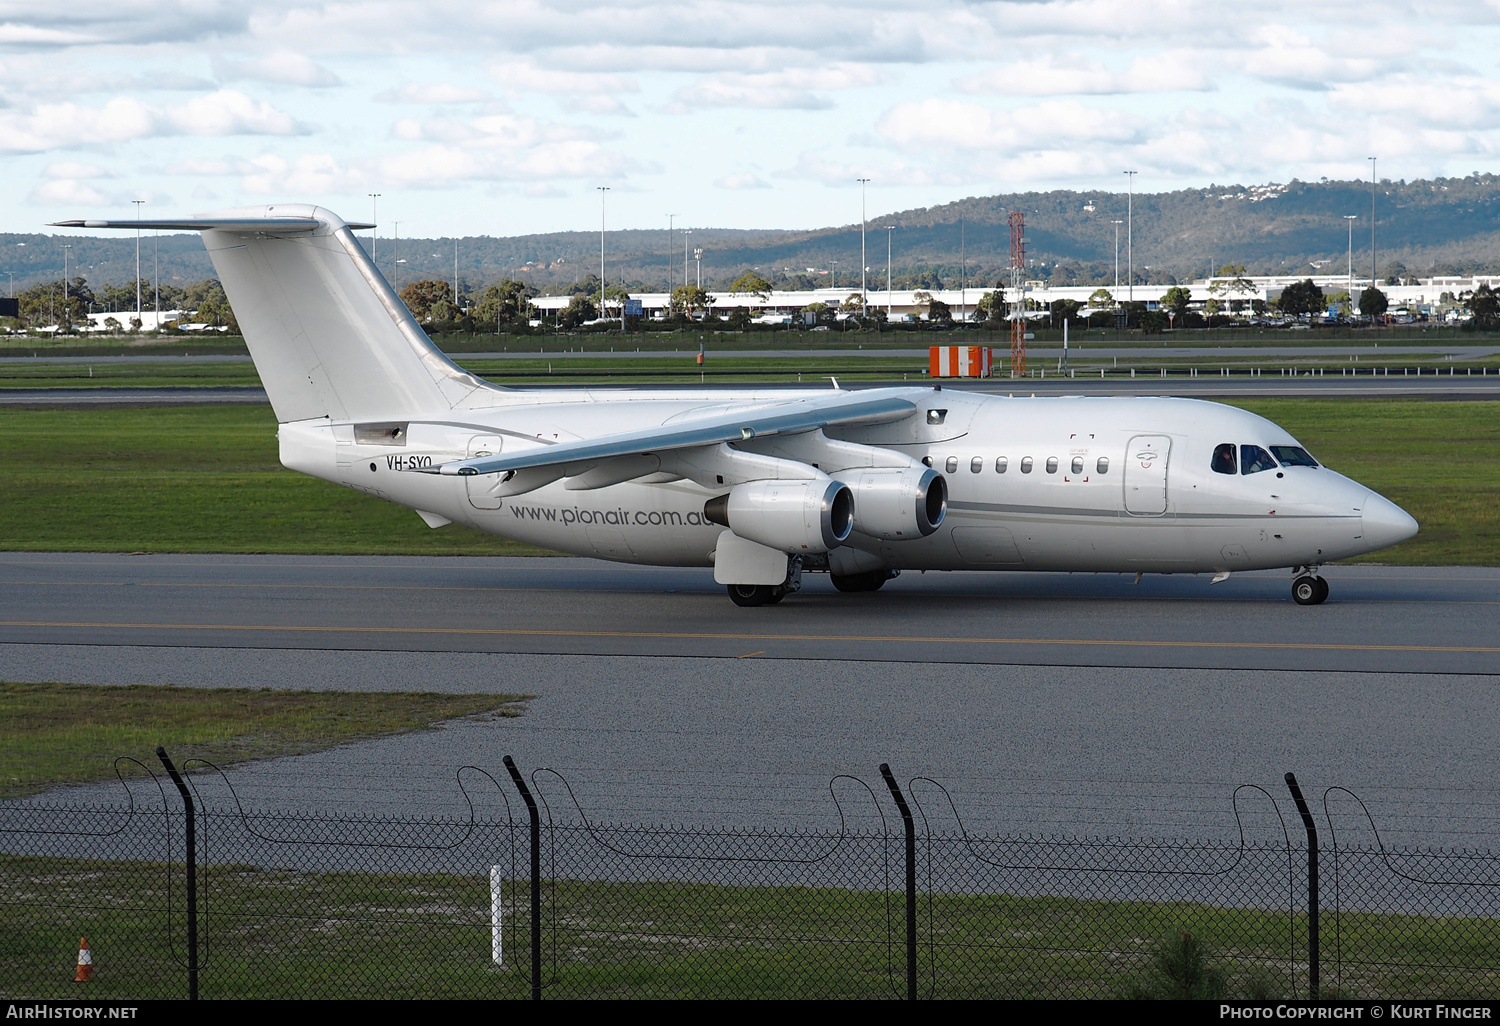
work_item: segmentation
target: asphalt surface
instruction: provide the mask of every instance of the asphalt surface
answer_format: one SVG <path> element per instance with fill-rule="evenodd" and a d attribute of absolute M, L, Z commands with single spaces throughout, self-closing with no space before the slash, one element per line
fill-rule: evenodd
<path fill-rule="evenodd" d="M 836 827 L 829 779 L 844 772 L 878 785 L 877 765 L 945 782 L 968 827 L 1009 832 L 1236 838 L 1231 794 L 1248 782 L 1286 802 L 1282 774 L 1294 770 L 1311 796 L 1339 784 L 1365 797 L 1388 843 L 1500 848 L 1500 752 L 1492 742 L 1500 706 L 1500 569 L 1329 567 L 1332 598 L 1320 608 L 1293 605 L 1286 573 L 1244 574 L 1214 586 L 1206 578 L 954 573 L 906 574 L 876 595 L 838 595 L 820 575 L 777 607 L 735 608 L 707 572 L 626 567 L 581 559 L 497 559 L 64 555 L 11 553 L 0 558 L 0 679 L 304 688 L 449 690 L 535 694 L 522 718 L 473 722 L 235 769 L 230 778 L 250 805 L 378 812 L 468 814 L 454 774 L 467 763 L 499 773 L 506 753 L 524 767 L 556 766 L 573 785 L 574 796 L 546 782 L 547 799 L 601 820 Z M 112 789 L 100 785 L 73 796 L 108 801 Z"/>

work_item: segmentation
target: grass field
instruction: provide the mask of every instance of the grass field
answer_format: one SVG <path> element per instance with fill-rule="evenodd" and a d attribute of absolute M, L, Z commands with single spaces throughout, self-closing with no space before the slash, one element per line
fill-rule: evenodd
<path fill-rule="evenodd" d="M 158 769 L 153 750 L 162 744 L 177 761 L 201 757 L 221 765 L 321 750 L 349 742 L 428 728 L 441 721 L 479 715 L 518 716 L 524 695 L 456 695 L 407 692 L 375 693 L 183 688 L 148 685 L 102 686 L 0 682 L 0 798 L 12 798 L 56 787 L 114 778 L 115 756 L 131 756 Z"/>
<path fill-rule="evenodd" d="M 344 488 L 287 471 L 278 462 L 275 419 L 268 407 L 0 410 L 0 457 L 7 467 L 0 479 L 0 550 L 59 551 L 482 555 L 536 554 L 539 550 L 456 525 L 432 531 L 414 512 Z"/>
<path fill-rule="evenodd" d="M 901 894 L 819 888 L 545 881 L 543 974 L 549 998 L 894 998 L 905 993 Z M 298 872 L 228 865 L 205 875 L 207 961 L 199 986 L 206 998 L 520 998 L 528 995 L 525 880 L 508 881 L 504 965 L 492 964 L 488 867 L 467 875 Z M 1305 937 L 1305 922 L 1280 913 L 1199 905 L 996 895 L 940 895 L 921 904 L 919 968 L 924 997 L 1111 998 L 1144 979 L 1158 938 L 1187 929 L 1206 944 L 1211 964 L 1226 973 L 1232 995 L 1291 996 L 1307 983 L 1304 963 L 1291 972 L 1289 926 Z M 173 886 L 160 863 L 0 856 L 0 993 L 7 997 L 182 997 L 187 977 L 167 945 L 164 915 L 169 885 L 175 887 L 178 945 L 182 929 L 180 867 Z M 1326 944 L 1322 971 L 1325 996 L 1496 997 L 1500 981 L 1481 941 L 1493 933 L 1490 921 L 1346 913 L 1339 924 L 1345 952 L 1358 951 L 1360 963 L 1340 965 Z M 79 934 L 90 939 L 97 975 L 87 987 L 70 983 Z M 1325 912 L 1325 937 L 1333 936 L 1333 917 Z"/>
<path fill-rule="evenodd" d="M 485 555 L 536 554 L 539 550 L 455 525 L 431 531 L 412 511 L 280 468 L 277 458 L 274 417 L 265 407 L 178 407 L 133 409 L 0 409 L 0 551 L 65 551 Z M 1276 399 L 1237 403 L 1285 426 L 1321 460 L 1394 500 L 1423 524 L 1418 537 L 1366 560 L 1413 565 L 1500 565 L 1500 463 L 1487 457 L 1500 443 L 1500 417 L 1494 403 L 1391 400 Z"/>

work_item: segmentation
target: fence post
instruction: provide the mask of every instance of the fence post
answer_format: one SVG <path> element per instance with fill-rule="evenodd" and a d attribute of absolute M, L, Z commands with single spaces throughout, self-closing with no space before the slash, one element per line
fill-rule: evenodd
<path fill-rule="evenodd" d="M 530 824 L 530 903 L 531 925 L 530 949 L 531 959 L 531 996 L 533 1000 L 541 1000 L 541 882 L 540 859 L 540 829 L 538 806 L 512 758 L 508 755 L 502 760 L 527 807 Z"/>
<path fill-rule="evenodd" d="M 1308 874 L 1307 885 L 1309 920 L 1308 958 L 1309 964 L 1309 1000 L 1319 1000 L 1320 984 L 1319 919 L 1319 851 L 1316 825 L 1294 774 L 1288 771 L 1284 777 L 1306 831 L 1308 850 Z"/>
<path fill-rule="evenodd" d="M 881 763 L 879 770 L 902 816 L 904 828 L 905 842 L 906 941 L 907 983 L 907 998 L 912 1001 L 917 1000 L 917 933 L 916 910 L 916 848 L 914 822 L 911 811 L 888 764 Z"/>
<path fill-rule="evenodd" d="M 186 880 L 188 968 L 190 1000 L 198 1000 L 198 982 L 199 970 L 197 924 L 196 851 L 195 809 L 190 791 L 163 747 L 157 746 L 156 755 L 179 791 L 185 808 Z"/>

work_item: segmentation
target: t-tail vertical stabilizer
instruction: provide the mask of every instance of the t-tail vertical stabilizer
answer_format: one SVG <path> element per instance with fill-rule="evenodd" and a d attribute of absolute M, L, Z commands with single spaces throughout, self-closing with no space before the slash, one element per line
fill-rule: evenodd
<path fill-rule="evenodd" d="M 395 420 L 450 410 L 478 390 L 495 388 L 453 364 L 426 336 L 354 235 L 356 228 L 328 210 L 313 205 L 297 204 L 247 208 L 170 221 L 67 221 L 59 227 L 199 230 L 237 318 L 279 423 L 325 418 L 337 421 Z"/>

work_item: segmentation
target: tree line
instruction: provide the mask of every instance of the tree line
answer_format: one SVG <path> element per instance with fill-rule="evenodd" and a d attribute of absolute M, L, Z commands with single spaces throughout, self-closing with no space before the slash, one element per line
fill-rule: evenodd
<path fill-rule="evenodd" d="M 87 323 L 89 314 L 106 313 L 105 326 L 122 331 L 140 330 L 142 324 L 137 318 L 137 295 L 135 282 L 104 285 L 96 291 L 84 277 L 78 276 L 65 282 L 61 280 L 38 283 L 17 294 L 18 311 L 15 326 L 24 329 L 57 326 L 60 331 L 70 332 Z M 205 323 L 213 327 L 226 327 L 231 334 L 239 333 L 238 322 L 220 282 L 215 279 L 208 279 L 183 286 L 142 280 L 140 295 L 140 311 L 180 311 L 193 317 L 193 323 Z"/>

